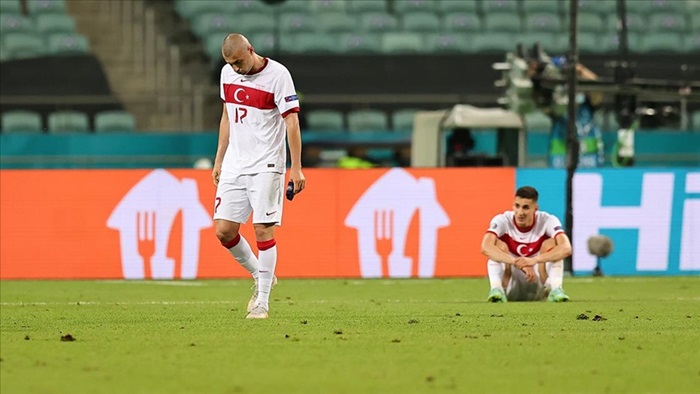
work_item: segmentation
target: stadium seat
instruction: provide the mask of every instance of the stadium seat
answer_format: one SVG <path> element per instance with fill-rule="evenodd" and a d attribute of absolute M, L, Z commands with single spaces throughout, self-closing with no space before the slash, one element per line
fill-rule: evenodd
<path fill-rule="evenodd" d="M 347 7 L 346 0 L 311 0 L 310 9 L 315 13 L 336 13 L 341 14 L 345 13 Z"/>
<path fill-rule="evenodd" d="M 606 52 L 617 52 L 619 49 L 619 39 L 617 33 L 612 32 L 602 37 L 601 44 L 601 48 Z M 641 38 L 639 34 L 631 32 L 628 32 L 628 47 L 631 52 L 640 52 Z"/>
<path fill-rule="evenodd" d="M 652 14 L 663 13 L 667 12 L 672 13 L 679 15 L 684 15 L 689 12 L 689 8 L 686 1 L 670 0 L 651 0 L 649 6 L 649 10 Z"/>
<path fill-rule="evenodd" d="M 291 12 L 280 15 L 280 21 L 279 26 L 281 35 L 290 34 L 314 32 L 316 29 L 316 19 L 307 13 Z"/>
<path fill-rule="evenodd" d="M 214 33 L 207 36 L 203 39 L 204 50 L 207 55 L 213 60 L 219 61 L 222 57 L 222 48 L 223 38 L 222 34 Z M 254 36 L 250 36 L 250 41 L 251 45 L 258 51 L 258 45 L 256 40 L 254 40 Z"/>
<path fill-rule="evenodd" d="M 537 13 L 541 12 L 558 14 L 562 11 L 559 6 L 562 1 L 550 0 L 522 0 L 521 4 L 523 9 L 524 14 Z"/>
<path fill-rule="evenodd" d="M 70 15 L 64 14 L 41 14 L 36 17 L 36 25 L 38 32 L 44 35 L 54 33 L 76 33 L 76 22 Z"/>
<path fill-rule="evenodd" d="M 229 0 L 225 1 L 228 5 L 235 16 L 241 13 L 252 13 L 269 14 L 272 12 L 273 8 L 262 1 L 258 0 Z M 200 0 L 193 0 L 198 1 Z"/>
<path fill-rule="evenodd" d="M 0 40 L 0 62 L 7 60 L 9 57 L 9 55 L 5 49 L 4 45 Z"/>
<path fill-rule="evenodd" d="M 426 51 L 433 53 L 468 53 L 474 51 L 471 42 L 471 38 L 465 35 L 466 34 L 445 32 L 446 33 L 432 34 L 426 35 L 425 40 Z"/>
<path fill-rule="evenodd" d="M 308 0 L 286 0 L 280 4 L 274 5 L 279 11 L 281 15 L 288 13 L 303 13 L 307 14 L 311 12 L 311 8 L 310 4 Z"/>
<path fill-rule="evenodd" d="M 476 13 L 480 12 L 477 0 L 437 0 L 437 10 L 441 12 L 446 15 L 457 12 L 462 13 Z"/>
<path fill-rule="evenodd" d="M 2 131 L 6 133 L 15 132 L 42 132 L 42 123 L 41 116 L 37 113 L 29 111 L 19 110 L 7 111 L 2 116 Z"/>
<path fill-rule="evenodd" d="M 578 32 L 586 32 L 600 34 L 605 30 L 605 26 L 603 18 L 599 14 L 590 12 L 581 12 L 577 17 Z M 568 16 L 566 20 L 567 22 L 563 24 L 568 30 Z"/>
<path fill-rule="evenodd" d="M 550 117 L 540 111 L 533 111 L 535 112 L 530 112 L 525 115 L 525 123 L 528 131 L 550 132 L 552 123 Z"/>
<path fill-rule="evenodd" d="M 658 32 L 656 33 L 648 34 L 642 37 L 640 44 L 640 53 L 676 53 L 682 51 L 681 45 L 682 41 L 682 35 L 677 33 L 664 33 Z"/>
<path fill-rule="evenodd" d="M 693 34 L 689 34 L 684 37 L 684 43 L 683 47 L 686 52 L 696 53 L 700 53 L 700 30 L 696 30 L 697 33 Z M 700 127 L 697 128 L 700 130 Z"/>
<path fill-rule="evenodd" d="M 523 30 L 521 20 L 518 14 L 514 13 L 494 13 L 496 12 L 487 14 L 483 18 L 483 26 L 485 31 L 495 33 L 500 33 L 509 32 L 518 33 Z"/>
<path fill-rule="evenodd" d="M 276 31 L 276 22 L 274 16 L 269 14 L 246 13 L 244 14 L 235 14 L 235 22 L 236 30 L 247 36 L 257 33 L 268 33 Z"/>
<path fill-rule="evenodd" d="M 411 108 L 405 108 L 394 111 L 391 115 L 392 125 L 392 129 L 395 131 L 412 131 L 415 113 L 419 110 Z"/>
<path fill-rule="evenodd" d="M 690 19 L 691 23 L 690 22 L 691 27 L 690 31 L 700 32 L 700 9 L 697 10 L 699 11 L 697 11 L 691 15 Z"/>
<path fill-rule="evenodd" d="M 475 14 L 461 12 L 463 13 L 453 13 L 447 14 L 444 18 L 444 27 L 445 31 L 462 32 L 477 32 L 481 30 L 481 19 Z"/>
<path fill-rule="evenodd" d="M 48 52 L 55 55 L 67 55 L 85 53 L 90 53 L 90 46 L 88 40 L 84 35 L 76 33 L 56 33 L 48 36 Z"/>
<path fill-rule="evenodd" d="M 616 0 L 579 0 L 579 13 L 591 13 L 598 14 L 601 16 L 616 15 Z M 568 17 L 569 7 L 569 0 L 561 2 L 563 6 L 563 10 Z"/>
<path fill-rule="evenodd" d="M 388 124 L 388 119 L 385 113 L 381 110 L 369 109 L 363 109 L 359 110 L 354 110 L 349 112 L 347 116 L 348 128 L 349 132 L 360 132 L 385 131 L 389 129 Z"/>
<path fill-rule="evenodd" d="M 21 4 L 20 0 L 2 0 L 0 3 L 0 14 L 4 15 L 17 14 L 21 14 L 22 12 Z"/>
<path fill-rule="evenodd" d="M 565 36 L 563 35 L 556 35 L 552 33 L 544 32 L 530 32 L 528 33 L 522 33 L 516 37 L 517 41 L 525 44 L 525 47 L 529 48 L 536 43 L 540 44 L 544 50 L 550 53 L 556 53 L 560 51 L 559 42 L 557 39 L 558 36 Z M 567 43 L 568 46 L 568 40 Z"/>
<path fill-rule="evenodd" d="M 476 52 L 499 52 L 512 51 L 514 48 L 514 44 L 516 41 L 516 36 L 509 33 L 491 33 L 489 34 L 481 34 L 474 37 L 473 43 L 473 47 Z"/>
<path fill-rule="evenodd" d="M 440 31 L 442 23 L 439 17 L 434 12 L 410 12 L 402 15 L 402 27 L 404 31 L 422 33 L 435 33 Z"/>
<path fill-rule="evenodd" d="M 669 32 L 684 33 L 689 30 L 689 26 L 685 14 L 667 13 L 655 13 L 649 16 L 648 24 L 649 32 Z"/>
<path fill-rule="evenodd" d="M 634 13 L 628 13 L 626 18 L 626 22 L 627 28 L 629 32 L 642 33 L 647 31 L 648 27 L 646 23 L 646 17 L 640 14 Z M 608 32 L 617 32 L 617 16 L 611 15 L 607 20 L 607 28 Z"/>
<path fill-rule="evenodd" d="M 360 27 L 367 32 L 374 32 L 378 33 L 383 32 L 389 32 L 398 30 L 399 24 L 398 20 L 395 16 L 388 13 L 372 12 L 368 13 L 364 13 L 360 15 Z"/>
<path fill-rule="evenodd" d="M 434 12 L 436 9 L 434 0 L 393 0 L 393 10 L 398 13 L 402 14 L 412 12 Z"/>
<path fill-rule="evenodd" d="M 325 109 L 321 110 L 313 110 L 307 112 L 306 117 L 309 131 L 345 131 L 344 121 L 342 112 L 336 110 Z"/>
<path fill-rule="evenodd" d="M 532 32 L 549 32 L 553 33 L 561 31 L 561 24 L 559 15 L 552 13 L 545 13 L 542 12 L 538 13 L 527 14 L 524 20 L 525 30 Z"/>
<path fill-rule="evenodd" d="M 273 55 L 277 49 L 276 47 L 275 34 L 271 33 L 257 33 L 249 37 L 251 43 L 254 47 L 256 52 L 263 55 Z M 219 47 L 219 53 L 221 49 L 221 41 Z"/>
<path fill-rule="evenodd" d="M 124 111 L 103 111 L 96 114 L 94 119 L 95 129 L 96 132 L 109 132 L 132 131 L 136 131 L 136 122 L 134 117 L 131 113 Z"/>
<path fill-rule="evenodd" d="M 580 53 L 595 53 L 606 52 L 601 46 L 599 40 L 599 34 L 595 33 L 587 32 L 583 32 L 578 34 L 577 38 L 577 42 L 579 49 Z M 559 36 L 560 46 L 568 47 L 569 37 L 564 35 Z"/>
<path fill-rule="evenodd" d="M 381 50 L 381 37 L 379 34 L 371 33 L 347 33 L 341 34 L 340 41 L 340 47 L 343 53 L 362 54 L 366 54 L 379 53 Z"/>
<path fill-rule="evenodd" d="M 26 33 L 30 34 L 35 32 L 35 28 L 33 24 L 31 19 L 18 14 L 4 14 L 4 13 L 0 15 L 0 31 L 1 37 L 7 34 L 16 33 Z"/>
<path fill-rule="evenodd" d="M 45 48 L 43 40 L 38 36 L 34 34 L 20 33 L 13 33 L 11 34 L 3 34 L 3 43 L 8 59 L 15 59 L 28 58 L 40 56 L 45 53 Z"/>
<path fill-rule="evenodd" d="M 482 1 L 481 3 L 482 11 L 484 15 L 488 15 L 492 13 L 510 13 L 515 14 L 519 13 L 518 4 L 518 0 L 491 0 L 487 1 Z"/>
<path fill-rule="evenodd" d="M 358 20 L 354 15 L 334 13 L 325 13 L 321 14 L 318 14 L 315 18 L 317 28 L 321 32 L 353 32 L 357 30 Z"/>
<path fill-rule="evenodd" d="M 28 0 L 28 9 L 30 14 L 34 16 L 35 15 L 47 13 L 53 13 L 66 14 L 65 0 Z"/>
<path fill-rule="evenodd" d="M 287 33 L 280 36 L 280 49 L 283 53 L 302 54 L 329 54 L 339 52 L 339 46 L 335 35 L 311 33 L 297 33 L 295 34 Z"/>
<path fill-rule="evenodd" d="M 204 14 L 195 15 L 191 23 L 192 31 L 198 36 L 203 38 L 215 33 L 219 33 L 224 35 L 232 31 L 232 29 L 235 25 L 235 18 L 229 15 L 218 13 L 208 13 Z"/>
<path fill-rule="evenodd" d="M 193 20 L 200 15 L 209 14 L 215 14 L 224 15 L 232 8 L 227 5 L 231 3 L 218 0 L 179 0 L 175 2 L 175 10 L 183 17 L 188 20 Z"/>
<path fill-rule="evenodd" d="M 404 54 L 419 53 L 425 51 L 425 46 L 423 40 L 423 35 L 419 33 L 403 32 L 393 32 L 391 33 L 384 33 L 382 37 L 382 52 L 385 54 Z"/>
<path fill-rule="evenodd" d="M 51 133 L 76 132 L 89 132 L 89 123 L 88 116 L 84 113 L 76 111 L 57 111 L 48 115 L 48 131 Z"/>
<path fill-rule="evenodd" d="M 387 12 L 388 10 L 387 4 L 386 0 L 370 0 L 360 1 L 352 0 L 347 3 L 347 10 L 351 12 L 359 13 L 370 12 Z"/>

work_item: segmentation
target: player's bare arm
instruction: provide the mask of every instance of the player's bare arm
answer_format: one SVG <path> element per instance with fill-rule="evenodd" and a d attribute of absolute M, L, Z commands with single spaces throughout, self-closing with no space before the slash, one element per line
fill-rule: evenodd
<path fill-rule="evenodd" d="M 481 247 L 481 252 L 490 259 L 497 262 L 508 264 L 514 264 L 515 258 L 510 254 L 504 251 L 495 244 L 499 240 L 494 233 L 488 232 L 484 235 L 482 240 Z"/>
<path fill-rule="evenodd" d="M 302 145 L 298 114 L 296 113 L 290 113 L 284 118 L 287 131 L 287 136 L 290 154 L 291 165 L 290 170 L 290 179 L 294 184 L 294 193 L 297 194 L 301 192 L 305 187 L 305 178 L 302 171 L 301 162 L 301 155 Z"/>
<path fill-rule="evenodd" d="M 216 155 L 212 173 L 212 179 L 215 186 L 218 186 L 221 170 L 223 160 L 229 141 L 230 125 L 225 103 L 224 103 L 220 122 L 218 143 Z"/>
<path fill-rule="evenodd" d="M 560 233 L 554 238 L 556 246 L 550 250 L 541 253 L 536 256 L 530 257 L 522 257 L 517 259 L 515 263 L 519 268 L 526 266 L 533 266 L 540 263 L 553 262 L 558 261 L 564 258 L 569 257 L 572 253 L 572 247 L 568 236 L 564 233 Z"/>

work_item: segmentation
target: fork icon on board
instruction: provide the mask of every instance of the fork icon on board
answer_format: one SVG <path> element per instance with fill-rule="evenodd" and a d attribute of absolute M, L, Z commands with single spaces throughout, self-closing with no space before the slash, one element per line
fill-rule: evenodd
<path fill-rule="evenodd" d="M 137 229 L 138 251 L 139 255 L 143 258 L 144 278 L 152 278 L 152 258 L 155 253 L 156 225 L 156 213 L 152 211 L 148 212 L 137 212 Z"/>
<path fill-rule="evenodd" d="M 374 211 L 374 223 L 375 245 L 376 250 L 381 259 L 382 276 L 390 277 L 389 268 L 389 257 L 393 250 L 394 224 L 394 212 L 391 210 Z"/>

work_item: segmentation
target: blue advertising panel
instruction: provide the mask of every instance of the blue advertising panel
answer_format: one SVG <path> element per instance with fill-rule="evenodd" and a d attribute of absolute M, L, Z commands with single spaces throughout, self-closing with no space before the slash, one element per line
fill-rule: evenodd
<path fill-rule="evenodd" d="M 596 267 L 596 257 L 588 253 L 587 242 L 589 237 L 598 234 L 609 236 L 614 242 L 613 254 L 601 260 L 605 274 L 620 275 L 679 275 L 700 274 L 700 169 L 596 169 L 578 171 L 574 179 L 573 207 L 574 223 L 572 244 L 574 249 L 573 266 L 575 273 L 588 274 Z M 565 216 L 566 171 L 545 169 L 531 170 L 522 169 L 516 171 L 516 187 L 531 185 L 540 191 L 540 209 L 556 215 L 563 221 Z"/>

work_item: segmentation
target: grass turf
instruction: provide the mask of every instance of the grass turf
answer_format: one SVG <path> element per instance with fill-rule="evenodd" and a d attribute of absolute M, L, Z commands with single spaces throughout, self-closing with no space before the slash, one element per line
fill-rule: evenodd
<path fill-rule="evenodd" d="M 273 292 L 269 320 L 244 320 L 251 281 L 139 282 L 107 281 L 0 281 L 0 392 L 5 393 L 412 393 L 424 392 L 515 393 L 607 392 L 614 393 L 697 393 L 700 386 L 700 277 L 654 278 L 567 278 L 564 285 L 573 302 L 557 304 L 543 302 L 486 304 L 487 279 L 403 280 L 284 280 Z M 60 340 L 69 333 L 74 341 Z"/>

